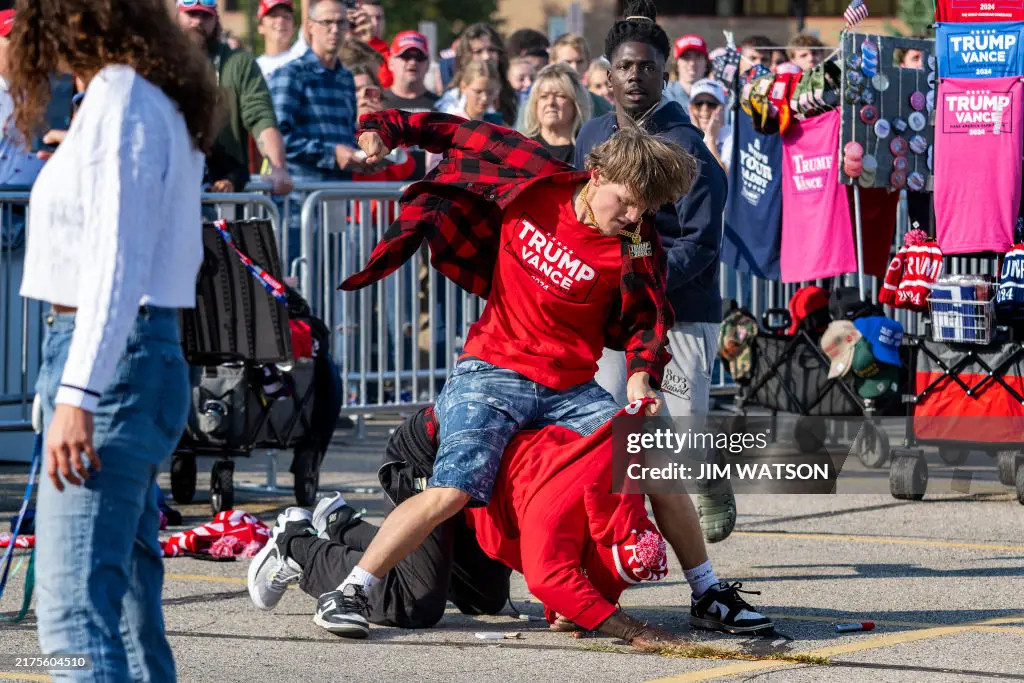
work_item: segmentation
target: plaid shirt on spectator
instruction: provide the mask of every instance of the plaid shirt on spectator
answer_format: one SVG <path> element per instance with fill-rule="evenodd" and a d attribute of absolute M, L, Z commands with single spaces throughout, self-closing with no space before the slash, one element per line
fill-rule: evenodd
<path fill-rule="evenodd" d="M 315 181 L 350 180 L 350 173 L 338 169 L 334 148 L 339 144 L 355 146 L 354 132 L 356 125 L 356 98 L 353 75 L 338 62 L 333 71 L 326 69 L 311 48 L 301 57 L 274 71 L 270 76 L 269 85 L 280 129 L 285 145 L 289 171 L 296 180 Z"/>
<path fill-rule="evenodd" d="M 445 156 L 435 169 L 405 192 L 401 202 L 401 214 L 375 248 L 363 270 L 347 278 L 340 288 L 347 290 L 360 289 L 393 273 L 418 250 L 425 239 L 430 246 L 432 266 L 464 289 L 485 298 L 489 295 L 496 261 L 505 209 L 535 181 L 581 184 L 590 178 L 589 172 L 579 172 L 553 158 L 543 146 L 507 128 L 440 113 L 407 113 L 394 109 L 362 116 L 360 132 L 377 132 L 386 146 L 416 146 Z M 628 374 L 646 370 L 654 385 L 660 384 L 664 365 L 671 358 L 666 348 L 667 332 L 675 322 L 665 294 L 667 259 L 651 220 L 645 217 L 638 228 L 643 240 L 652 243 L 652 256 L 631 259 L 626 239 L 622 244 L 622 273 L 618 311 L 610 311 L 605 327 L 605 346 L 626 352 Z"/>

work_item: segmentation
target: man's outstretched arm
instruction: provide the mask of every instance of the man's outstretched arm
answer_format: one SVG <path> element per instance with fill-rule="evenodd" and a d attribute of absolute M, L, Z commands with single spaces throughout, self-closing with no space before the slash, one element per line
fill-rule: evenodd
<path fill-rule="evenodd" d="M 681 638 L 656 627 L 652 627 L 630 616 L 618 608 L 614 613 L 597 626 L 596 630 L 607 635 L 619 638 L 637 648 L 654 647 L 681 642 Z"/>

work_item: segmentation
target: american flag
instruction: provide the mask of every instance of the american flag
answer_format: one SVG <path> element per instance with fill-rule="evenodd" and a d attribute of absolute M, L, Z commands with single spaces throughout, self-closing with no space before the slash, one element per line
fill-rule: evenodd
<path fill-rule="evenodd" d="M 850 4 L 844 12 L 844 18 L 848 27 L 852 27 L 868 17 L 869 13 L 867 5 L 863 0 L 852 0 Z"/>

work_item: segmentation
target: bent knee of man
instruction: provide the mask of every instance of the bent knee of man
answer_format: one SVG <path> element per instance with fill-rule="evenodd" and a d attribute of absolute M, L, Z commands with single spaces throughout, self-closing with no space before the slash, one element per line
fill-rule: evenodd
<path fill-rule="evenodd" d="M 430 628 L 438 624 L 444 616 L 447 602 L 445 599 L 430 598 L 419 601 L 411 612 L 403 618 L 404 624 L 399 627 L 413 629 L 419 629 Z"/>

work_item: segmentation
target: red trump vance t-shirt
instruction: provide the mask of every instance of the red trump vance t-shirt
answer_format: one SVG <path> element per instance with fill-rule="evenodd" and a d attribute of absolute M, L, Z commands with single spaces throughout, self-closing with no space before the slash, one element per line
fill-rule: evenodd
<path fill-rule="evenodd" d="M 621 237 L 608 237 L 577 220 L 572 201 L 576 185 L 540 181 L 531 186 L 506 209 L 490 297 L 479 320 L 470 327 L 463 354 L 518 373 L 546 387 L 560 391 L 593 380 L 604 346 L 604 331 L 609 312 L 618 307 L 622 264 Z"/>

